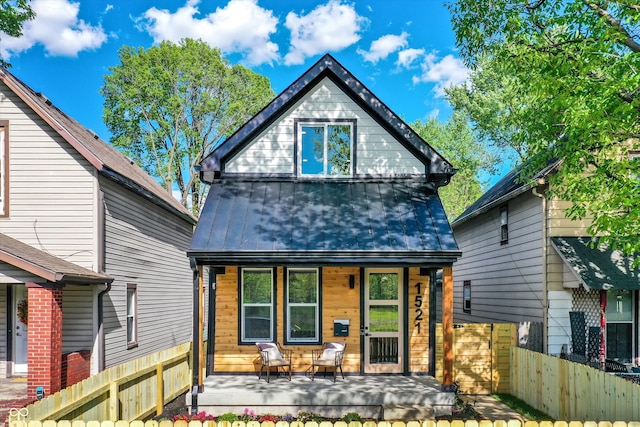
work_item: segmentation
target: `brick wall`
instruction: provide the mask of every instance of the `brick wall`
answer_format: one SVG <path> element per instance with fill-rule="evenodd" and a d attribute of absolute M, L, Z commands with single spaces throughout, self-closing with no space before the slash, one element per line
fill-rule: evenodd
<path fill-rule="evenodd" d="M 75 352 L 64 354 L 62 357 L 62 373 L 61 386 L 63 389 L 87 378 L 90 376 L 90 359 L 91 353 L 88 349 L 83 351 Z"/>
<path fill-rule="evenodd" d="M 51 395 L 61 389 L 62 359 L 62 288 L 53 286 L 50 287 L 34 283 L 27 283 L 28 297 L 28 381 L 27 393 L 29 398 L 35 397 L 37 387 L 43 387 L 46 396 Z"/>

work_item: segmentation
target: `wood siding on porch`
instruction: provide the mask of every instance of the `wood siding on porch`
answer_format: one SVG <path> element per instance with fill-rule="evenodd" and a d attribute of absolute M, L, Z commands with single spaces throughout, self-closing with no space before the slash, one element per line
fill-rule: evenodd
<path fill-rule="evenodd" d="M 343 363 L 344 373 L 361 373 L 360 326 L 360 267 L 323 267 L 321 288 L 322 302 L 322 341 L 346 341 L 347 347 Z M 215 341 L 214 373 L 242 373 L 259 372 L 258 354 L 254 344 L 239 344 L 238 293 L 238 267 L 226 267 L 225 273 L 217 276 L 216 290 Z M 419 268 L 409 268 L 409 298 L 407 315 L 409 334 L 409 369 L 411 373 L 427 374 L 429 365 L 428 336 L 429 329 L 428 324 L 429 276 L 419 276 Z M 311 352 L 321 345 L 304 345 L 284 345 L 285 348 L 292 350 L 292 372 L 303 373 L 311 368 Z M 284 344 L 284 268 L 280 265 L 277 269 L 276 307 L 277 325 L 276 341 Z M 333 332 L 335 319 L 349 319 L 349 337 L 334 337 Z M 416 307 L 417 289 L 415 285 L 421 282 L 422 307 Z M 419 334 L 416 324 L 416 308 L 421 308 L 423 314 Z M 354 275 L 356 279 L 355 289 L 349 289 L 349 275 Z"/>

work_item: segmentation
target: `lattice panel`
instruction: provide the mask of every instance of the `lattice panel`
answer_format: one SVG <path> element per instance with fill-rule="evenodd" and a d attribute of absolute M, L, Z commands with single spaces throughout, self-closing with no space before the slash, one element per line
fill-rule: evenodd
<path fill-rule="evenodd" d="M 572 311 L 581 311 L 585 313 L 586 326 L 589 327 L 593 326 L 598 327 L 600 326 L 601 311 L 600 306 L 600 297 L 599 290 L 587 290 L 581 287 L 573 290 L 572 297 Z"/>

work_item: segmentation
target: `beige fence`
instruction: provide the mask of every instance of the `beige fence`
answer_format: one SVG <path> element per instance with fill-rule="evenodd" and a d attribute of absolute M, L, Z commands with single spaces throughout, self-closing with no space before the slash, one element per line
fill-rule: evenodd
<path fill-rule="evenodd" d="M 25 421 L 36 420 L 99 420 L 127 420 L 144 419 L 163 409 L 164 404 L 172 400 L 189 389 L 190 381 L 190 369 L 191 343 L 185 343 L 178 346 L 165 350 L 110 368 L 37 402 L 27 406 Z M 11 426 L 16 420 L 10 417 Z M 59 425 L 71 426 L 60 421 Z M 55 423 L 47 425 L 55 426 Z"/>
<path fill-rule="evenodd" d="M 616 376 L 612 374 L 569 361 L 519 348 L 513 347 L 511 351 L 512 366 L 511 371 L 511 394 L 549 415 L 553 418 L 562 420 L 621 421 L 640 421 L 640 385 Z M 628 424 L 640 427 L 640 422 Z"/>
<path fill-rule="evenodd" d="M 516 324 L 456 324 L 454 328 L 454 336 L 453 351 L 454 355 L 453 378 L 459 383 L 461 392 L 465 394 L 475 394 L 508 393 L 510 389 L 510 347 L 515 346 L 517 342 L 517 335 Z M 443 372 L 442 355 L 442 324 L 438 324 L 436 332 L 436 379 L 442 381 Z"/>
<path fill-rule="evenodd" d="M 536 422 L 530 421 L 524 422 L 517 420 L 507 421 L 425 421 L 391 422 L 387 421 L 373 422 L 353 422 L 347 423 L 342 421 L 336 422 L 309 422 L 305 423 L 299 422 L 280 422 L 276 423 L 252 421 L 246 423 L 241 421 L 231 422 L 227 421 L 217 422 L 211 421 L 199 422 L 190 422 L 180 421 L 174 423 L 170 421 L 150 421 L 146 422 L 138 421 L 128 422 L 122 421 L 114 422 L 89 422 L 77 421 L 71 422 L 67 421 L 53 422 L 14 422 L 11 427 L 174 427 L 301 427 L 636 427 L 640 426 L 640 422 L 602 422 L 598 423 L 594 422 Z"/>

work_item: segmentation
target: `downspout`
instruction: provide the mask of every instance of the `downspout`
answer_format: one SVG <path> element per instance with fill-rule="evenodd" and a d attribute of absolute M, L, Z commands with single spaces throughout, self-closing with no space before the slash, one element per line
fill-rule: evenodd
<path fill-rule="evenodd" d="M 198 402 L 200 367 L 199 364 L 200 352 L 198 336 L 199 336 L 199 326 L 200 300 L 199 271 L 196 261 L 194 257 L 190 257 L 190 264 L 193 274 L 193 303 L 192 324 L 193 328 L 192 333 L 192 345 L 193 351 L 192 362 L 192 382 L 191 405 L 191 414 L 194 415 L 198 413 Z"/>
<path fill-rule="evenodd" d="M 98 209 L 97 216 L 98 226 L 98 270 L 101 274 L 105 272 L 106 257 L 105 238 L 106 232 L 104 192 L 98 191 Z M 104 330 L 104 295 L 110 291 L 112 287 L 111 282 L 106 284 L 106 288 L 99 292 L 97 299 L 98 309 L 98 372 L 102 372 L 105 368 L 105 356 L 106 348 Z"/>
<path fill-rule="evenodd" d="M 548 280 L 547 276 L 548 272 L 548 255 L 547 244 L 548 232 L 547 227 L 548 223 L 547 200 L 546 195 L 547 183 L 545 178 L 539 178 L 536 186 L 532 188 L 532 194 L 541 199 L 542 207 L 542 272 L 543 306 L 543 353 L 548 355 Z"/>
<path fill-rule="evenodd" d="M 102 372 L 105 368 L 105 347 L 104 324 L 104 315 L 103 300 L 103 296 L 111 290 L 112 284 L 107 282 L 105 289 L 99 292 L 98 297 L 98 340 L 99 344 L 98 365 L 98 372 Z"/>

